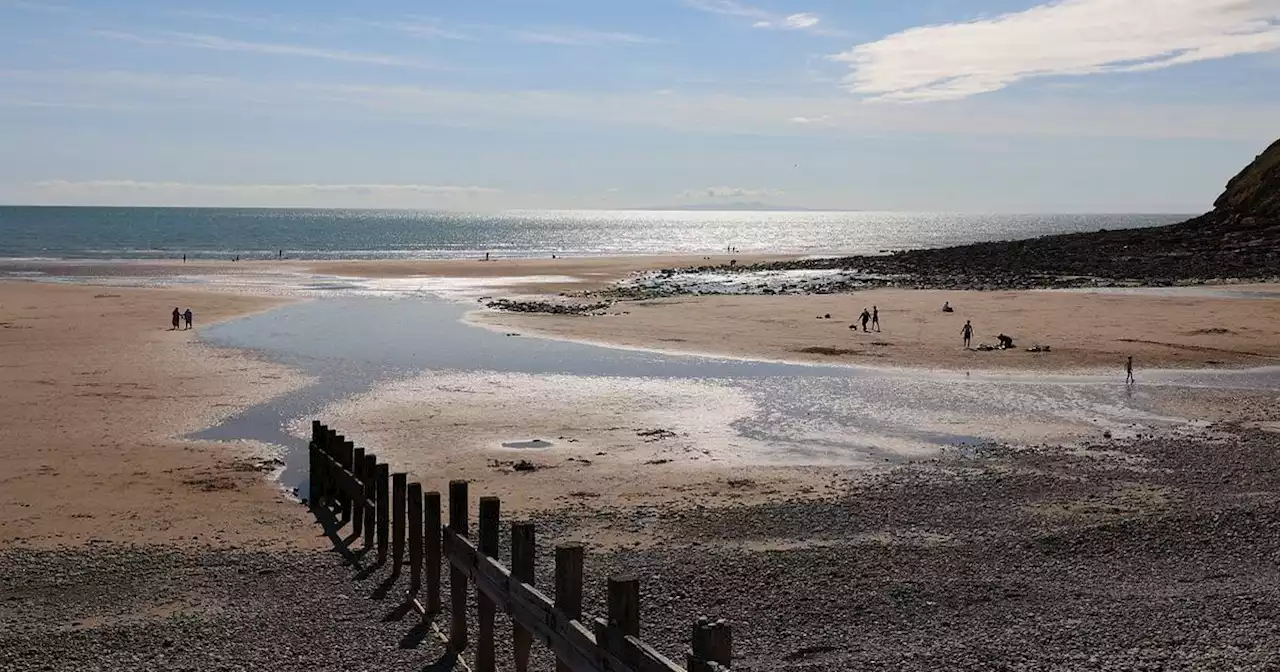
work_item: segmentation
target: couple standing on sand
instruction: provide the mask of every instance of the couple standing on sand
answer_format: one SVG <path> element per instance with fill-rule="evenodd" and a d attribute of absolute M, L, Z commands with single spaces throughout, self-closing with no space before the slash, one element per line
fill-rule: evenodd
<path fill-rule="evenodd" d="M 870 312 L 864 308 L 860 316 L 860 320 L 862 325 L 862 332 L 868 332 L 868 323 L 869 321 L 874 331 L 879 332 L 880 330 L 880 325 L 878 313 L 878 307 L 874 306 Z"/>
<path fill-rule="evenodd" d="M 185 329 L 192 329 L 193 313 L 189 307 L 185 312 L 180 312 L 179 308 L 175 307 L 172 313 L 172 330 L 179 330 L 180 321 L 185 321 Z"/>

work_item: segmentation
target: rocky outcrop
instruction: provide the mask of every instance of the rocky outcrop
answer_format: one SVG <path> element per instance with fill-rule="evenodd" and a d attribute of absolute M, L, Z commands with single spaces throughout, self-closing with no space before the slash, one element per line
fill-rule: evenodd
<path fill-rule="evenodd" d="M 1280 219 L 1280 140 L 1277 140 L 1252 163 L 1230 181 L 1225 191 L 1215 202 L 1213 215 L 1228 218 L 1232 217 L 1264 219 Z"/>

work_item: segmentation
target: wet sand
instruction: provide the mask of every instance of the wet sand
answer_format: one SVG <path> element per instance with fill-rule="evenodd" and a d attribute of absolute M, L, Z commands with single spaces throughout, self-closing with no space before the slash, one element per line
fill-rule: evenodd
<path fill-rule="evenodd" d="M 558 315 L 485 311 L 472 314 L 471 322 L 499 330 L 639 348 L 774 360 L 959 370 L 1014 369 L 1041 371 L 1122 370 L 1126 357 L 1133 356 L 1138 369 L 1260 366 L 1280 363 L 1280 302 L 1273 299 L 1051 291 L 991 292 L 879 289 L 848 294 L 789 296 L 702 296 L 616 303 L 602 315 Z M 988 352 L 963 349 L 961 329 L 971 319 L 975 330 L 972 345 L 996 344 L 1000 332 L 1015 338 L 1015 350 Z M 878 306 L 882 331 L 867 333 L 851 328 L 864 308 Z M 1029 353 L 1025 349 L 1037 344 L 1049 345 L 1050 353 Z M 954 314 L 940 311 L 944 301 L 956 308 Z M 1274 291 L 1276 286 L 1256 286 Z"/>
<path fill-rule="evenodd" d="M 451 479 L 471 480 L 478 494 L 500 494 L 505 510 L 521 514 L 567 507 L 595 509 L 660 504 L 724 505 L 766 501 L 771 498 L 821 497 L 844 480 L 830 465 L 770 466 L 762 463 L 769 447 L 735 432 L 732 421 L 750 416 L 756 410 L 740 390 L 706 381 L 484 373 L 431 373 L 391 383 L 324 409 L 326 423 L 431 489 L 444 490 Z M 842 466 L 875 467 L 873 459 L 849 458 Z"/>
<path fill-rule="evenodd" d="M 274 467 L 264 446 L 184 441 L 181 436 L 200 429 L 237 410 L 265 401 L 302 383 L 300 377 L 286 368 L 237 352 L 217 350 L 198 341 L 199 326 L 281 305 L 281 301 L 205 292 L 127 289 L 0 282 L 0 364 L 6 384 L 0 388 L 0 417 L 4 417 L 5 440 L 0 448 L 4 471 L 0 479 L 0 543 L 44 547 L 79 544 L 94 540 L 133 543 L 317 546 L 318 542 L 302 507 L 287 504 L 287 497 L 266 477 Z M 173 332 L 168 327 L 172 307 L 193 308 L 197 330 Z"/>

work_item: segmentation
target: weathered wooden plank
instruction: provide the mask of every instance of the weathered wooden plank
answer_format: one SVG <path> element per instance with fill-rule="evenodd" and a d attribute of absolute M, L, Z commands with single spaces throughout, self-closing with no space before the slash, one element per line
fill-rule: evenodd
<path fill-rule="evenodd" d="M 389 542 L 390 522 L 389 465 L 384 463 L 376 465 L 375 476 L 377 519 L 377 551 L 379 564 L 386 562 Z"/>
<path fill-rule="evenodd" d="M 505 610 L 518 623 L 527 628 L 573 670 L 606 670 L 644 672 L 678 672 L 681 668 L 635 637 L 618 639 L 619 654 L 612 654 L 597 645 L 597 637 L 580 622 L 554 606 L 552 600 L 528 584 L 513 578 L 507 569 L 491 558 L 486 558 L 469 540 L 445 531 L 445 553 L 455 570 L 464 572 L 468 578 L 477 584 L 477 589 L 497 604 L 506 604 Z M 600 619 L 597 626 L 603 630 L 610 626 Z"/>
<path fill-rule="evenodd" d="M 522 623 L 536 637 L 554 653 L 559 661 L 571 672 L 599 672 L 602 668 L 603 658 L 599 656 L 594 637 L 583 624 L 575 620 L 567 619 L 563 613 L 553 607 L 551 600 L 528 584 L 519 582 L 512 585 L 509 613 L 515 621 Z"/>
<path fill-rule="evenodd" d="M 341 510 L 341 520 L 343 524 L 350 521 L 356 504 L 358 493 L 361 489 L 358 479 L 354 479 L 354 470 L 352 462 L 354 444 L 339 434 L 335 457 L 342 469 L 339 478 L 345 481 L 339 486 L 342 496 L 340 500 Z"/>
<path fill-rule="evenodd" d="M 365 548 L 373 548 L 375 541 L 376 523 L 377 519 L 376 506 L 377 489 L 376 484 L 376 455 L 367 452 L 364 457 L 363 478 L 365 486 L 364 494 L 365 498 L 363 531 L 364 535 L 363 544 Z"/>
<path fill-rule="evenodd" d="M 309 446 L 309 466 L 308 503 L 314 507 L 318 507 L 322 499 L 322 492 L 321 488 L 322 476 L 320 472 L 319 457 L 321 453 L 320 446 L 320 441 L 324 431 L 324 426 L 318 421 L 312 420 L 312 436 Z"/>
<path fill-rule="evenodd" d="M 555 607 L 564 613 L 570 619 L 578 620 L 582 619 L 582 594 L 585 548 L 579 544 L 559 545 L 555 551 Z M 557 672 L 569 672 L 569 666 L 562 661 L 557 663 Z"/>
<path fill-rule="evenodd" d="M 687 657 L 687 671 L 692 672 L 717 672 L 717 670 L 727 669 L 731 662 L 731 631 L 729 626 L 724 620 L 712 621 L 706 618 L 699 618 L 692 627 L 691 648 Z"/>
<path fill-rule="evenodd" d="M 450 580 L 451 596 L 451 614 L 450 645 L 457 651 L 463 651 L 467 645 L 467 625 L 466 612 L 467 594 L 466 573 L 451 562 Z M 449 527 L 445 539 L 464 537 L 468 534 L 468 486 L 466 481 L 456 480 L 449 483 Z"/>
<path fill-rule="evenodd" d="M 496 671 L 495 613 L 496 607 L 494 597 L 486 592 L 481 585 L 481 581 L 476 581 L 478 592 L 477 598 L 478 632 L 476 654 L 476 672 L 492 672 Z M 481 498 L 479 504 L 479 549 L 482 555 L 476 559 L 480 566 L 488 565 L 485 561 L 497 555 L 499 551 L 500 501 L 497 497 L 487 496 Z"/>
<path fill-rule="evenodd" d="M 408 539 L 408 554 L 410 569 L 410 590 L 412 594 L 417 594 L 421 586 L 421 578 L 423 547 L 423 520 L 422 487 L 420 483 L 409 483 L 407 487 Z"/>
<path fill-rule="evenodd" d="M 512 562 L 511 575 L 516 580 L 531 585 L 535 584 L 536 542 L 534 524 L 526 522 L 516 522 L 511 525 L 511 550 Z M 517 672 L 527 672 L 528 670 L 532 639 L 530 632 L 515 619 L 512 631 L 512 639 L 514 666 Z M 509 600 L 505 610 L 510 612 Z"/>
<path fill-rule="evenodd" d="M 602 631 L 597 631 L 597 641 L 610 653 L 620 656 L 623 649 L 623 639 L 627 636 L 638 636 L 640 631 L 639 600 L 639 580 L 631 577 L 610 577 L 607 581 L 607 627 Z"/>
<path fill-rule="evenodd" d="M 392 520 L 392 562 L 394 571 L 399 572 L 403 565 L 404 560 L 406 536 L 407 490 L 407 473 L 394 473 L 392 478 L 391 516 Z"/>
<path fill-rule="evenodd" d="M 461 571 L 467 580 L 477 584 L 477 590 L 484 596 L 505 610 L 509 597 L 510 572 L 496 560 L 487 557 L 468 539 L 455 534 L 450 530 L 444 530 L 444 552 L 454 571 Z"/>
<path fill-rule="evenodd" d="M 358 491 L 353 491 L 352 533 L 357 539 L 363 535 L 364 522 L 366 517 L 365 509 L 367 505 L 365 491 L 365 483 L 367 479 L 364 473 L 365 464 L 364 457 L 364 449 L 356 447 L 352 451 L 352 458 L 351 462 L 353 475 L 358 482 Z"/>
<path fill-rule="evenodd" d="M 442 534 L 441 519 L 441 498 L 439 492 L 433 491 L 424 494 L 425 505 L 424 528 L 427 594 L 426 599 L 426 613 L 435 614 L 441 611 L 440 589 L 442 560 L 441 555 Z"/>

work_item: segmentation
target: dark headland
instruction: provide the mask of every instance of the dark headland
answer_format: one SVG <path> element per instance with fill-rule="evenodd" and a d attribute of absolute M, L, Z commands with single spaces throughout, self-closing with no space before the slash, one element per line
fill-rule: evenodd
<path fill-rule="evenodd" d="M 1231 180 L 1209 213 L 1178 224 L 1144 229 L 1110 230 L 898 252 L 887 256 L 858 256 L 777 262 L 739 268 L 762 270 L 809 269 L 845 269 L 889 278 L 884 284 L 939 288 L 994 289 L 1131 284 L 1144 285 L 1188 284 L 1224 280 L 1262 280 L 1280 277 L 1280 139 Z"/>

